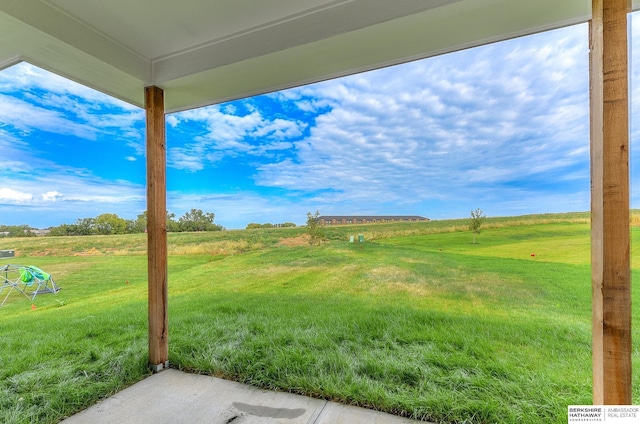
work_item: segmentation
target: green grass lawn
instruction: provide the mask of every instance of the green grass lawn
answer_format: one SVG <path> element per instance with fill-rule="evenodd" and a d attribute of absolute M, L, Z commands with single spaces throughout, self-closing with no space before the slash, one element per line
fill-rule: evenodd
<path fill-rule="evenodd" d="M 566 423 L 567 404 L 591 404 L 591 315 L 588 216 L 583 214 L 488 220 L 475 246 L 462 221 L 327 228 L 330 241 L 310 252 L 308 246 L 277 242 L 301 235 L 302 229 L 237 231 L 212 234 L 170 234 L 169 286 L 170 362 L 177 368 L 236 380 L 265 388 L 299 393 L 442 423 Z M 53 274 L 62 291 L 55 295 L 41 295 L 34 302 L 15 296 L 0 309 L 0 423 L 53 423 L 147 376 L 146 303 L 146 261 L 143 237 L 131 236 L 36 239 L 32 246 L 27 239 L 10 239 L 22 256 L 7 262 L 38 266 Z M 640 366 L 638 302 L 634 300 L 634 370 Z M 348 243 L 348 234 L 364 233 L 368 241 L 362 246 Z M 640 373 L 633 372 L 634 403 L 640 403 Z M 633 229 L 633 241 L 639 240 L 640 231 Z"/>

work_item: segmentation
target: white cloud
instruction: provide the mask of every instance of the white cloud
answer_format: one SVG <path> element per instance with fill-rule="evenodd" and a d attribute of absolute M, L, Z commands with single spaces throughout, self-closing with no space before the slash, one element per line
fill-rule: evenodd
<path fill-rule="evenodd" d="M 28 132 L 36 125 L 42 130 L 64 134 L 74 135 L 82 138 L 91 139 L 95 139 L 95 130 L 89 126 L 75 122 L 66 118 L 60 113 L 42 108 L 10 96 L 0 94 L 0 121 L 16 128 L 21 131 Z"/>
<path fill-rule="evenodd" d="M 61 199 L 64 196 L 57 191 L 50 191 L 43 194 L 42 195 L 42 200 L 45 202 L 54 202 Z"/>
<path fill-rule="evenodd" d="M 0 176 L 0 203 L 21 203 L 36 206 L 43 206 L 47 203 L 58 202 L 72 203 L 77 202 L 116 203 L 136 202 L 145 201 L 144 187 L 122 181 L 110 181 L 69 169 L 57 169 L 54 178 L 45 174 L 37 175 L 22 175 L 14 177 L 4 175 Z"/>
<path fill-rule="evenodd" d="M 17 149 L 16 159 L 4 163 L 0 175 L 0 202 L 3 212 L 1 224 L 28 224 L 42 227 L 64 223 L 70 223 L 81 217 L 93 217 L 105 212 L 117 213 L 130 219 L 145 208 L 145 186 L 124 181 L 113 181 L 98 177 L 89 170 L 60 165 L 49 160 L 32 156 L 26 151 Z"/>
<path fill-rule="evenodd" d="M 0 121 L 25 133 L 29 133 L 33 128 L 63 135 L 72 135 L 88 140 L 95 140 L 99 134 L 119 137 L 123 134 L 129 140 L 129 144 L 136 145 L 143 136 L 144 114 L 143 110 L 81 85 L 26 63 L 21 63 L 0 72 L 0 111 Z"/>
<path fill-rule="evenodd" d="M 13 203 L 25 203 L 30 202 L 34 199 L 32 194 L 23 192 L 9 188 L 5 187 L 0 187 L 0 201 L 3 201 Z"/>
<path fill-rule="evenodd" d="M 89 179 L 85 177 L 61 176 L 56 181 L 39 178 L 32 181 L 8 181 L 4 178 L 0 179 L 0 186 L 17 183 L 26 188 L 22 191 L 4 188 L 0 189 L 0 204 L 3 211 L 2 224 L 10 225 L 27 224 L 39 227 L 57 226 L 63 223 L 71 223 L 80 218 L 97 216 L 103 213 L 115 213 L 130 220 L 145 209 L 145 188 L 128 183 L 117 183 L 95 178 Z"/>
<path fill-rule="evenodd" d="M 165 120 L 166 124 L 172 127 L 176 127 L 180 122 L 176 115 L 172 114 L 173 115 L 166 115 Z"/>
<path fill-rule="evenodd" d="M 325 100 L 332 107 L 317 118 L 309 137 L 295 143 L 296 156 L 260 166 L 256 181 L 261 185 L 308 192 L 329 190 L 328 195 L 336 201 L 358 198 L 368 202 L 418 202 L 433 199 L 472 199 L 501 193 L 506 197 L 516 194 L 510 186 L 527 179 L 552 183 L 561 174 L 575 166 L 583 166 L 584 191 L 588 189 L 588 104 L 586 26 L 580 26 L 505 43 L 461 52 L 294 90 L 283 98 L 291 98 L 300 104 L 305 95 Z M 528 190 L 534 194 L 537 190 L 534 183 Z"/>
<path fill-rule="evenodd" d="M 268 117 L 250 103 L 245 104 L 248 113 L 242 114 L 233 104 L 219 105 L 188 111 L 172 115 L 172 121 L 176 126 L 191 123 L 195 123 L 203 127 L 201 133 L 192 137 L 191 141 L 184 143 L 178 147 L 170 148 L 168 152 L 168 163 L 172 167 L 189 171 L 198 171 L 225 157 L 236 157 L 240 155 L 260 156 L 269 154 L 274 151 L 280 151 L 290 149 L 294 145 L 287 141 L 300 137 L 307 124 L 298 120 L 279 117 Z"/>
<path fill-rule="evenodd" d="M 120 108 L 127 111 L 135 112 L 140 111 L 140 108 L 126 103 L 115 98 L 69 80 L 63 77 L 47 71 L 25 62 L 23 62 L 3 70 L 0 74 L 0 92 L 8 93 L 11 92 L 28 92 L 35 88 L 45 90 L 50 96 L 61 95 L 66 97 L 71 96 L 83 99 L 85 102 Z"/>
<path fill-rule="evenodd" d="M 167 165 L 174 168 L 188 171 L 189 172 L 195 172 L 204 169 L 203 158 L 195 153 L 193 149 L 189 150 L 181 148 L 170 148 L 168 151 L 168 159 Z"/>

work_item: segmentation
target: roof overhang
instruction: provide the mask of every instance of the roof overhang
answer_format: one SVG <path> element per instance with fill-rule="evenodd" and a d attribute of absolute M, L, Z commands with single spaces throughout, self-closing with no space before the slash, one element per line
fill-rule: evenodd
<path fill-rule="evenodd" d="M 283 89 L 441 54 L 588 21 L 591 14 L 591 2 L 587 0 L 398 0 L 247 0 L 158 2 L 154 0 L 82 0 L 0 0 L 0 69 L 26 61 L 138 106 L 143 106 L 144 86 L 155 85 L 165 90 L 166 112 L 178 111 Z M 640 0 L 633 0 L 633 10 L 640 8 Z"/>

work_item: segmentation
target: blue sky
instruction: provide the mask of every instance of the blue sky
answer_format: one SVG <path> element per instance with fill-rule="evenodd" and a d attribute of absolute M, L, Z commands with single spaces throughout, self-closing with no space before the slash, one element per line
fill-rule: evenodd
<path fill-rule="evenodd" d="M 308 211 L 327 215 L 384 214 L 419 215 L 435 219 L 468 217 L 472 209 L 480 208 L 489 216 L 589 210 L 588 25 L 580 25 L 335 80 L 167 116 L 167 161 L 168 209 L 179 216 L 192 207 L 215 213 L 215 222 L 228 228 L 244 228 L 249 222 L 304 222 Z M 145 209 L 144 111 L 24 63 L 0 71 L 0 224 L 49 227 L 109 212 L 131 220 Z M 639 116 L 632 105 L 632 190 L 637 180 L 635 151 Z M 635 46 L 640 30 L 632 30 L 632 104 L 638 99 Z M 640 198 L 632 191 L 632 207 L 640 207 Z"/>

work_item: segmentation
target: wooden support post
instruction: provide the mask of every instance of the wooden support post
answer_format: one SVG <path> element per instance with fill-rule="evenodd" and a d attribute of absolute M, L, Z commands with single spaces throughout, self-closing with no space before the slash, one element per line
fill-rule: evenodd
<path fill-rule="evenodd" d="M 593 357 L 593 403 L 609 405 L 631 404 L 631 303 L 629 193 L 629 150 L 627 20 L 628 0 L 592 0 L 592 19 L 590 23 L 590 73 L 591 149 L 592 293 Z"/>
<path fill-rule="evenodd" d="M 148 324 L 149 360 L 151 369 L 156 372 L 168 367 L 168 318 L 167 314 L 168 290 L 167 244 L 166 223 L 166 155 L 165 132 L 164 94 L 162 89 L 154 86 L 145 88 L 147 167 L 147 216 L 148 260 Z"/>

